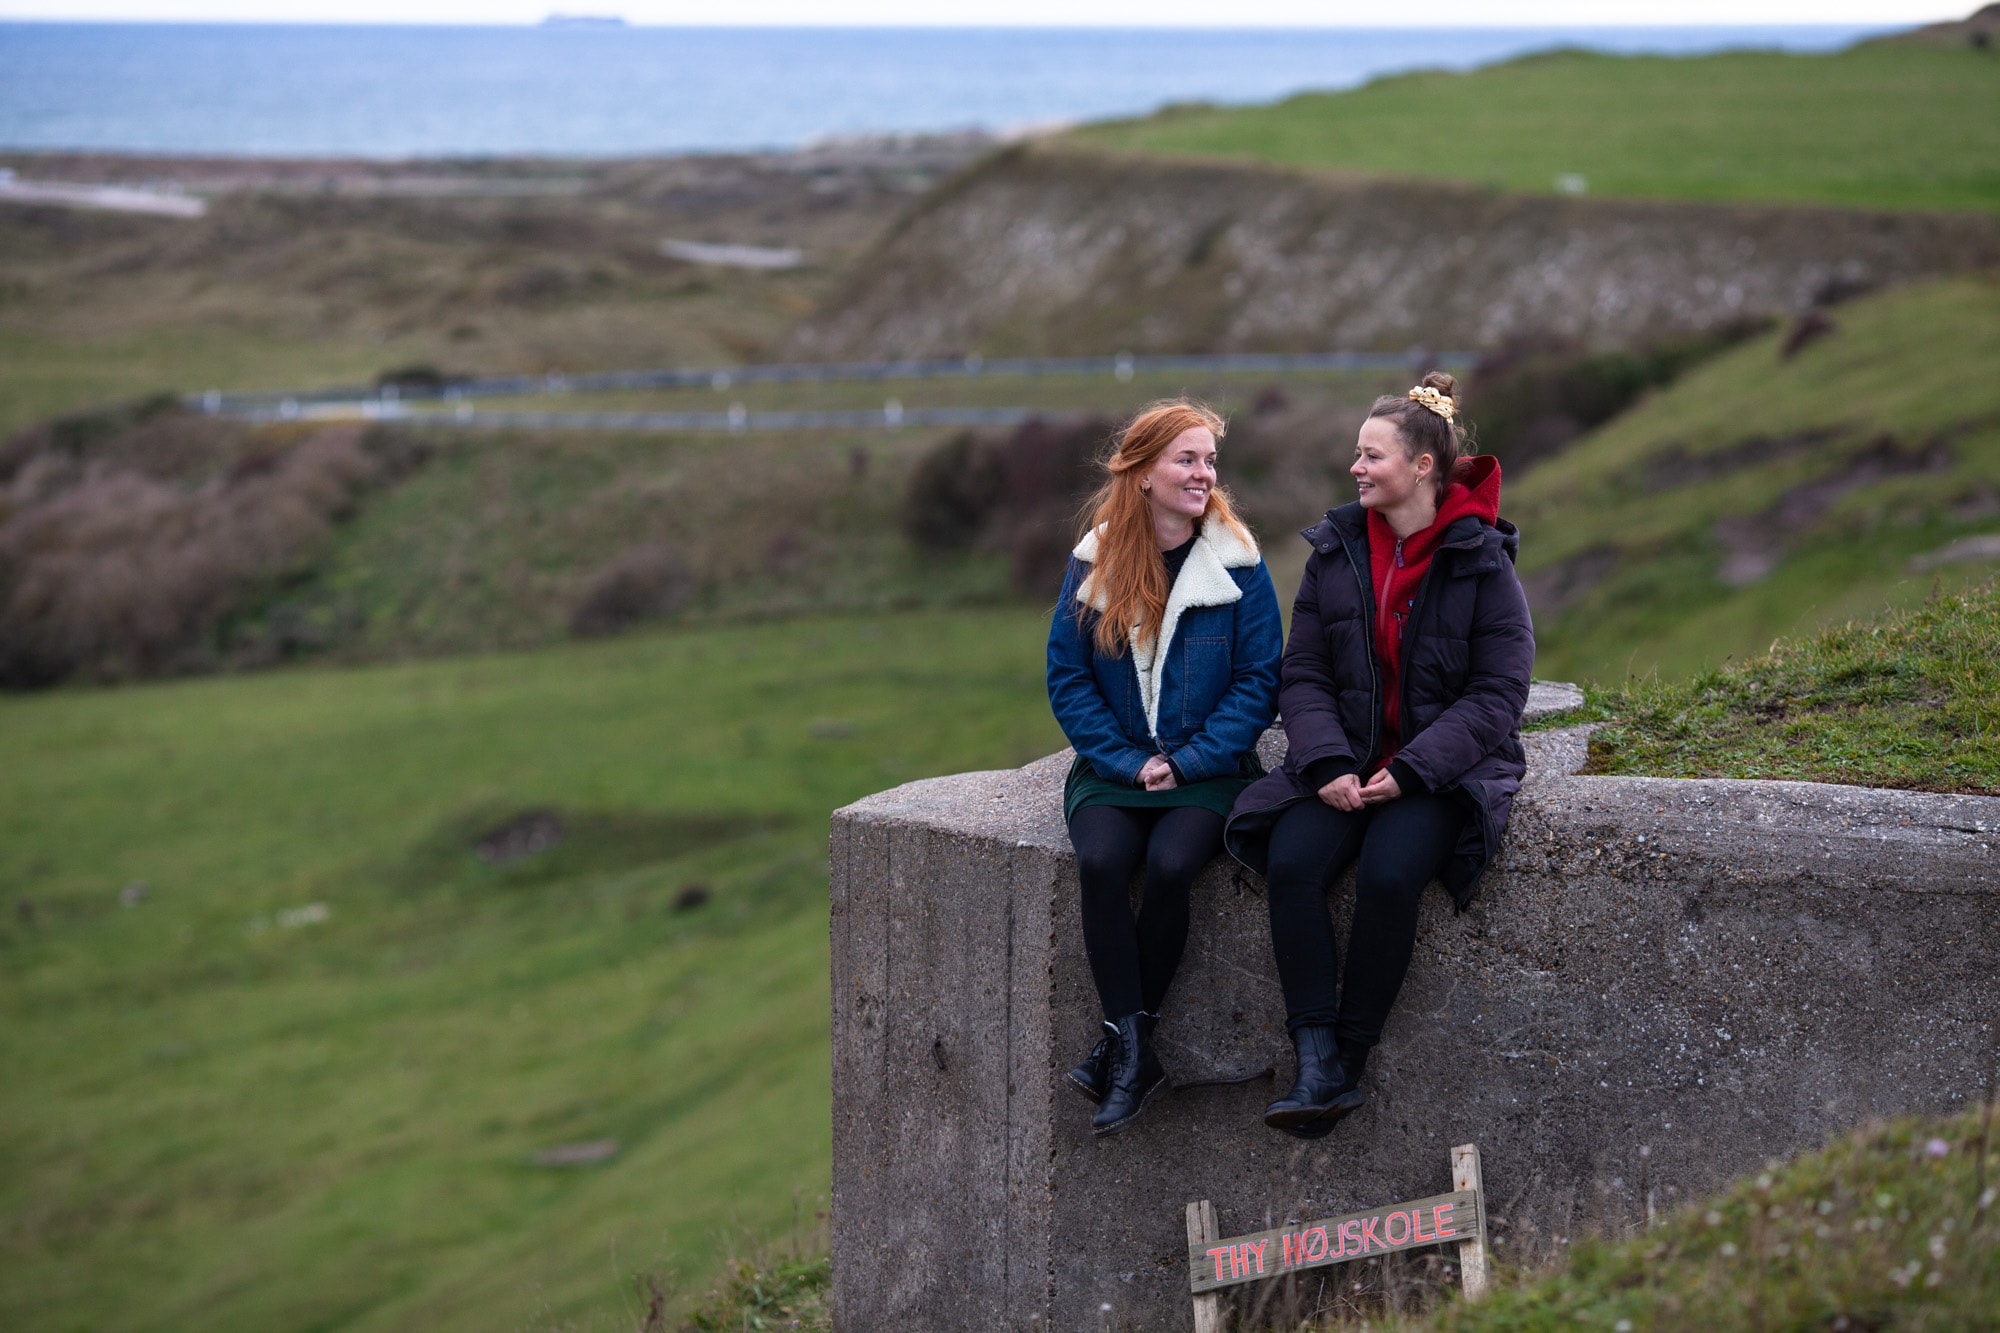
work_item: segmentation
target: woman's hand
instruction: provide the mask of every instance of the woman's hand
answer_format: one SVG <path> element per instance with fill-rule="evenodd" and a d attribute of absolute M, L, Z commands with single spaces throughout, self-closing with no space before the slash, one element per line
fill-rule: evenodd
<path fill-rule="evenodd" d="M 1358 776 L 1350 773 L 1341 776 L 1319 789 L 1318 796 L 1325 804 L 1342 811 L 1356 811 L 1362 808 L 1364 801 L 1363 788 Z"/>
<path fill-rule="evenodd" d="M 1370 779 L 1366 785 L 1360 788 L 1359 799 L 1366 804 L 1380 804 L 1399 798 L 1402 794 L 1399 784 L 1388 769 L 1384 768 Z"/>
<path fill-rule="evenodd" d="M 1163 755 L 1156 755 L 1149 758 L 1138 772 L 1138 784 L 1149 791 L 1161 791 L 1172 790 L 1177 786 L 1171 765 Z"/>

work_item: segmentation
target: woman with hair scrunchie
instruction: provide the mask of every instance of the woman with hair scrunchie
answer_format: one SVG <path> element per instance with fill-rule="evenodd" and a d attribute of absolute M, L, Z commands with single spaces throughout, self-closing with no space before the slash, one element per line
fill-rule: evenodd
<path fill-rule="evenodd" d="M 1106 1135 L 1130 1124 L 1167 1082 L 1150 1037 L 1188 939 L 1190 887 L 1199 870 L 1222 850 L 1225 818 L 1238 795 L 1262 772 L 1254 748 L 1274 717 L 1282 634 L 1278 603 L 1258 547 L 1217 482 L 1216 459 L 1224 422 L 1202 405 L 1178 398 L 1154 404 L 1130 421 L 1105 467 L 1109 475 L 1089 505 L 1090 527 L 1074 549 L 1051 626 L 1047 656 L 1048 691 L 1054 715 L 1077 753 L 1064 792 L 1064 814 L 1078 859 L 1085 947 L 1102 1007 L 1105 1035 L 1065 1081 L 1097 1106 L 1092 1133 Z M 1135 920 L 1130 903 L 1130 879 L 1144 865 L 1143 899 Z"/>
<path fill-rule="evenodd" d="M 1294 1086 L 1266 1109 L 1265 1123 L 1299 1138 L 1320 1138 L 1363 1102 L 1361 1075 L 1401 987 L 1413 951 L 1421 892 L 1436 877 L 1463 910 L 1500 842 L 1525 766 L 1518 728 L 1528 693 L 1535 644 L 1527 603 L 1514 569 L 1519 533 L 1498 515 L 1501 468 L 1491 457 L 1465 456 L 1453 377 L 1434 371 L 1406 395 L 1379 398 L 1360 430 L 1353 466 L 1360 496 L 1302 534 L 1312 547 L 1295 603 L 1278 696 L 1290 750 L 1282 766 L 1243 791 L 1227 823 L 1228 850 L 1266 878 L 1273 946 L 1297 1060 Z M 1325 894 L 1347 866 L 1355 866 L 1355 902 L 1343 978 Z"/>

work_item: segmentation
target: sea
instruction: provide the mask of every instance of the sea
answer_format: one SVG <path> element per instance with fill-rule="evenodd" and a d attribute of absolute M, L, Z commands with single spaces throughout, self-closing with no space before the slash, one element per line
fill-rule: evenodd
<path fill-rule="evenodd" d="M 1175 102 L 1254 103 L 1309 89 L 1339 89 L 1412 68 L 1465 69 L 1528 52 L 1566 46 L 1624 53 L 1688 54 L 1733 48 L 1834 49 L 1881 29 L 1848 26 L 1238 30 L 763 28 L 601 26 L 469 27 L 15 22 L 0 22 L 0 148 L 190 154 L 407 158 L 502 155 L 613 156 L 796 148 L 831 138 L 978 130 L 1000 133 L 1147 112 Z"/>

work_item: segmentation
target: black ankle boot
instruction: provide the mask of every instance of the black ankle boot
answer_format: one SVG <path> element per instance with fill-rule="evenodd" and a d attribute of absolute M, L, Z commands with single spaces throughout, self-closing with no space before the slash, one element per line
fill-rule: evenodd
<path fill-rule="evenodd" d="M 1294 1085 L 1286 1095 L 1266 1108 L 1265 1124 L 1302 1138 L 1319 1138 L 1330 1132 L 1339 1120 L 1361 1106 L 1365 1098 L 1359 1086 L 1359 1061 L 1351 1071 L 1343 1062 L 1331 1026 L 1303 1026 L 1292 1035 L 1298 1060 Z"/>
<path fill-rule="evenodd" d="M 1110 1048 L 1108 1083 L 1098 1112 L 1093 1119 L 1093 1135 L 1103 1136 L 1120 1130 L 1136 1118 L 1152 1098 L 1166 1086 L 1166 1075 L 1152 1048 L 1150 1039 L 1157 1016 L 1140 1012 L 1108 1025 Z"/>
<path fill-rule="evenodd" d="M 1108 1086 L 1111 1061 L 1110 1054 L 1117 1030 L 1115 1025 L 1107 1021 L 1102 1025 L 1107 1035 L 1100 1038 L 1087 1056 L 1066 1075 L 1065 1082 L 1073 1089 L 1093 1103 L 1102 1103 Z"/>

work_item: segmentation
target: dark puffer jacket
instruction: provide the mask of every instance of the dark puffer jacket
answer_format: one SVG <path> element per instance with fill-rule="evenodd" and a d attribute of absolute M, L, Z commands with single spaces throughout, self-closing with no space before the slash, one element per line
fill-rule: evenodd
<path fill-rule="evenodd" d="M 1405 739 L 1399 756 L 1432 791 L 1458 796 L 1472 814 L 1441 879 L 1461 910 L 1471 901 L 1478 878 L 1500 845 L 1512 800 L 1526 769 L 1518 726 L 1526 703 L 1535 642 L 1526 600 L 1513 566 L 1520 539 L 1513 525 L 1466 516 L 1450 526 L 1420 586 L 1403 646 L 1400 714 Z M 1239 861 L 1261 871 L 1269 831 L 1284 808 L 1318 796 L 1302 776 L 1309 764 L 1328 757 L 1350 763 L 1365 777 L 1380 764 L 1383 709 L 1374 643 L 1375 610 L 1365 509 L 1350 502 L 1302 534 L 1314 547 L 1301 582 L 1281 671 L 1279 706 L 1290 749 L 1282 766 L 1251 785 L 1238 798 L 1227 825 L 1226 846 Z"/>

